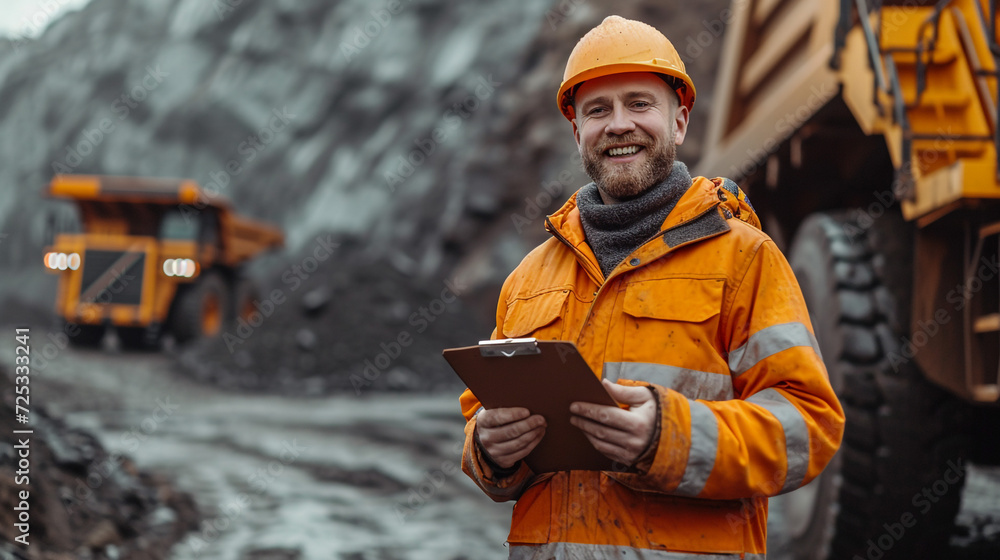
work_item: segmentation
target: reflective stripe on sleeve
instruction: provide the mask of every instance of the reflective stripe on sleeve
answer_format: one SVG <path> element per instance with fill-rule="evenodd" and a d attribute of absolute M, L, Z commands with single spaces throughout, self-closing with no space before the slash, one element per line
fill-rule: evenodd
<path fill-rule="evenodd" d="M 626 379 L 657 384 L 677 391 L 689 399 L 699 399 L 717 401 L 734 399 L 734 393 L 731 375 L 694 370 L 665 364 L 636 362 L 609 362 L 604 364 L 603 377 L 612 381 Z"/>
<path fill-rule="evenodd" d="M 807 471 L 809 459 L 809 435 L 806 422 L 800 411 L 783 395 L 773 388 L 767 388 L 745 399 L 766 409 L 777 419 L 782 426 L 785 438 L 787 463 L 787 471 L 784 484 L 780 493 L 784 493 L 800 488 Z"/>
<path fill-rule="evenodd" d="M 537 545 L 510 545 L 509 560 L 549 560 L 555 558 L 591 559 L 606 558 L 613 558 L 617 560 L 733 560 L 741 558 L 741 554 L 703 554 L 657 550 L 614 545 L 602 545 L 575 543 L 556 542 Z M 765 554 L 757 554 L 745 553 L 742 558 L 749 560 L 765 560 Z"/>
<path fill-rule="evenodd" d="M 752 368 L 762 360 L 789 348 L 803 346 L 812 347 L 822 360 L 819 346 L 815 337 L 808 329 L 805 324 L 798 322 L 791 322 L 767 327 L 751 335 L 747 343 L 729 353 L 729 366 L 733 376 L 738 376 Z"/>
<path fill-rule="evenodd" d="M 714 467 L 718 445 L 718 425 L 716 416 L 708 406 L 698 401 L 689 400 L 691 424 L 690 448 L 687 462 L 682 479 L 674 493 L 683 496 L 696 496 L 702 491 Z"/>

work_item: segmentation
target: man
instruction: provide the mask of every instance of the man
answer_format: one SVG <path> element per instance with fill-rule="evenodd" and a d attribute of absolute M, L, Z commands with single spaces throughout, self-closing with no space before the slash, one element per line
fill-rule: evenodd
<path fill-rule="evenodd" d="M 696 91 L 675 49 L 663 35 L 646 24 L 611 15 L 582 38 L 570 56 L 557 99 L 571 126 L 588 174 L 593 179 L 545 221 L 552 238 L 532 251 L 502 285 L 493 338 L 531 337 L 574 341 L 590 367 L 601 375 L 608 393 L 628 409 L 573 402 L 573 421 L 597 449 L 623 467 L 614 471 L 570 471 L 535 475 L 522 460 L 545 436 L 545 418 L 518 407 L 484 410 L 468 390 L 460 398 L 467 425 L 462 469 L 495 501 L 516 500 L 509 539 L 511 558 L 738 558 L 765 557 L 767 497 L 799 488 L 816 477 L 836 452 L 843 433 L 844 414 L 829 383 L 800 290 L 784 257 L 765 233 L 742 191 L 727 179 L 691 178 L 685 165 L 674 157 L 684 138 Z"/>

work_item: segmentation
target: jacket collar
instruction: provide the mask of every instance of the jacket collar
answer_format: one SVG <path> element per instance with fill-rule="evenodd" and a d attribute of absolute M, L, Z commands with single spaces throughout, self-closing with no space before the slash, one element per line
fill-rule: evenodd
<path fill-rule="evenodd" d="M 661 225 L 659 234 L 632 253 L 632 257 L 638 257 L 643 264 L 655 259 L 678 247 L 724 233 L 730 229 L 727 220 L 735 214 L 744 221 L 759 226 L 753 211 L 740 206 L 738 196 L 729 195 L 731 186 L 723 178 L 709 179 L 697 176 Z M 546 219 L 546 230 L 572 248 L 590 275 L 602 283 L 604 279 L 594 253 L 587 243 L 576 203 L 577 190 L 562 207 Z"/>

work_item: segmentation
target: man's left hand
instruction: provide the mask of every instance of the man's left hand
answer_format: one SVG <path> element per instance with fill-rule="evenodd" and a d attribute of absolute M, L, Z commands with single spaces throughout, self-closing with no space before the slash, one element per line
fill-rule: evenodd
<path fill-rule="evenodd" d="M 595 448 L 610 459 L 624 465 L 632 466 L 650 443 L 656 424 L 656 414 L 658 409 L 654 394 L 648 387 L 619 385 L 607 380 L 602 381 L 608 393 L 617 401 L 629 405 L 627 410 L 618 407 L 581 402 L 573 402 L 570 407 L 572 425 L 581 429 Z"/>

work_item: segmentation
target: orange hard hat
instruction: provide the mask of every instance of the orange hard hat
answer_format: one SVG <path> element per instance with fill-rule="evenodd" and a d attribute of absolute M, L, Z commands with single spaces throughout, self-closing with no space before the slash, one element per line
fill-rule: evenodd
<path fill-rule="evenodd" d="M 684 64 L 671 42 L 655 28 L 647 24 L 613 15 L 605 18 L 601 24 L 591 30 L 580 39 L 570 55 L 557 96 L 558 106 L 566 118 L 572 121 L 575 117 L 573 98 L 577 86 L 584 81 L 608 75 L 631 72 L 651 72 L 666 76 L 666 80 L 674 89 L 683 105 L 690 111 L 695 100 L 696 91 L 693 82 L 686 72 Z"/>

